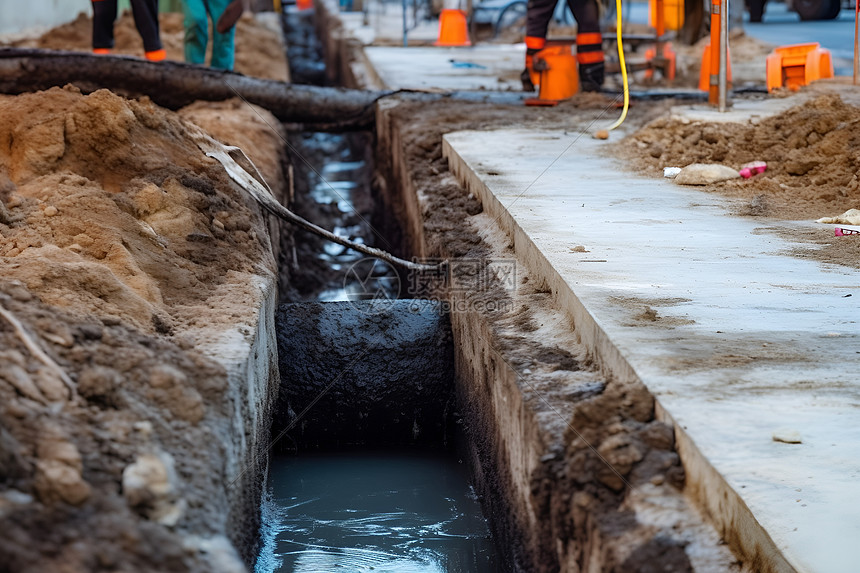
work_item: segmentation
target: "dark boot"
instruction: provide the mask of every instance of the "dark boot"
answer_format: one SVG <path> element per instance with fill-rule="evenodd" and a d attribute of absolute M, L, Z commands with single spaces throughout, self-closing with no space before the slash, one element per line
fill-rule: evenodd
<path fill-rule="evenodd" d="M 521 74 L 521 79 L 523 91 L 528 92 L 535 92 L 535 87 L 531 79 L 531 74 L 529 69 L 525 69 Z"/>
<path fill-rule="evenodd" d="M 535 92 L 535 86 L 531 78 L 531 74 L 534 67 L 534 56 L 541 50 L 532 48 L 528 48 L 526 52 L 525 61 L 525 69 L 521 75 L 521 79 L 523 91 L 528 92 Z"/>
<path fill-rule="evenodd" d="M 605 70 L 604 62 L 599 62 L 588 64 L 579 64 L 579 79 L 581 92 L 595 92 L 600 91 L 604 82 Z"/>

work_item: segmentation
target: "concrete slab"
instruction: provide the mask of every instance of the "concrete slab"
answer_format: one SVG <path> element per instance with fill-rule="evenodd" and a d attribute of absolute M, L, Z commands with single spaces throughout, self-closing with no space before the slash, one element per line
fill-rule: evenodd
<path fill-rule="evenodd" d="M 366 47 L 365 52 L 378 76 L 388 89 L 432 89 L 449 91 L 462 90 L 488 90 L 521 91 L 520 74 L 524 66 L 525 48 L 524 44 L 512 45 L 482 45 L 471 47 L 413 47 L 405 48 L 383 47 Z"/>
<path fill-rule="evenodd" d="M 860 561 L 860 392 L 859 270 L 792 257 L 793 243 L 783 237 L 814 223 L 760 221 L 729 216 L 727 200 L 666 181 L 632 176 L 603 152 L 606 143 L 572 132 L 506 130 L 494 132 L 461 132 L 445 135 L 444 151 L 452 170 L 482 201 L 485 209 L 511 237 L 518 255 L 563 303 L 600 365 L 616 376 L 639 376 L 659 401 L 658 410 L 676 425 L 679 449 L 688 475 L 688 488 L 730 544 L 756 571 L 801 571 L 852 572 Z M 801 436 L 799 445 L 776 440 L 794 432 Z"/>
<path fill-rule="evenodd" d="M 806 101 L 816 96 L 809 92 L 797 93 L 789 98 L 776 99 L 770 98 L 757 100 L 739 99 L 732 101 L 725 112 L 720 112 L 717 107 L 707 104 L 684 106 L 676 106 L 673 110 L 673 115 L 684 117 L 693 121 L 716 123 L 734 123 L 760 120 L 768 117 L 777 115 L 795 106 L 801 105 Z"/>
<path fill-rule="evenodd" d="M 369 2 L 365 11 L 344 12 L 338 10 L 340 19 L 347 30 L 356 38 L 366 45 L 372 44 L 391 45 L 403 45 L 403 37 L 404 25 L 402 4 L 398 2 Z M 407 10 L 406 27 L 406 39 L 409 45 L 418 44 L 430 44 L 438 38 L 439 24 L 438 19 L 427 18 L 426 8 L 416 12 L 412 10 Z"/>

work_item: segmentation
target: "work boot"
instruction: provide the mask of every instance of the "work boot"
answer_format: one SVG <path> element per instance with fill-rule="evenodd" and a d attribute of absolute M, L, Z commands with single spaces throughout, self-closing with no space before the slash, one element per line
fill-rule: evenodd
<path fill-rule="evenodd" d="M 522 86 L 524 92 L 535 92 L 535 87 L 531 79 L 531 74 L 529 69 L 525 69 L 521 74 L 521 78 Z"/>
<path fill-rule="evenodd" d="M 579 80 L 581 92 L 596 92 L 600 91 L 604 82 L 605 70 L 605 66 L 604 62 L 598 62 L 587 64 L 579 63 Z"/>
<path fill-rule="evenodd" d="M 534 56 L 541 50 L 532 48 L 527 48 L 525 59 L 525 69 L 521 74 L 521 79 L 523 91 L 528 92 L 535 92 L 535 87 L 534 83 L 532 80 L 532 75 L 534 67 Z"/>

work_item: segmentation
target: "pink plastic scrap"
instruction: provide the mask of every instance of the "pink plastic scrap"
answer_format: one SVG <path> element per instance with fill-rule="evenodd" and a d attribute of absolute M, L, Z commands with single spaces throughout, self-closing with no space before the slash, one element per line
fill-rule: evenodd
<path fill-rule="evenodd" d="M 767 168 L 767 164 L 762 161 L 755 161 L 744 165 L 739 171 L 740 174 L 743 178 L 748 179 L 754 175 L 764 172 Z"/>
<path fill-rule="evenodd" d="M 860 229 L 855 228 L 841 227 L 835 227 L 835 236 L 841 236 L 860 235 Z"/>

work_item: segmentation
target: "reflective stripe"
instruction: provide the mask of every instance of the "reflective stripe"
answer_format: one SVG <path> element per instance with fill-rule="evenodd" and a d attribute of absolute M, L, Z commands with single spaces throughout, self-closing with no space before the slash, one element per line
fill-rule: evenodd
<path fill-rule="evenodd" d="M 546 44 L 546 39 L 538 37 L 530 36 L 525 36 L 525 43 L 528 49 L 533 49 L 540 50 L 544 48 Z"/>
<path fill-rule="evenodd" d="M 166 59 L 166 52 L 163 48 L 159 50 L 157 50 L 146 52 L 145 55 L 146 59 L 150 61 L 162 61 Z"/>
<path fill-rule="evenodd" d="M 577 52 L 577 59 L 578 63 L 583 64 L 590 64 L 604 62 L 604 55 L 602 51 L 594 51 L 590 52 Z"/>
<path fill-rule="evenodd" d="M 583 33 L 577 34 L 576 39 L 577 45 L 598 44 L 602 45 L 603 38 L 601 32 L 593 32 L 591 33 Z"/>

